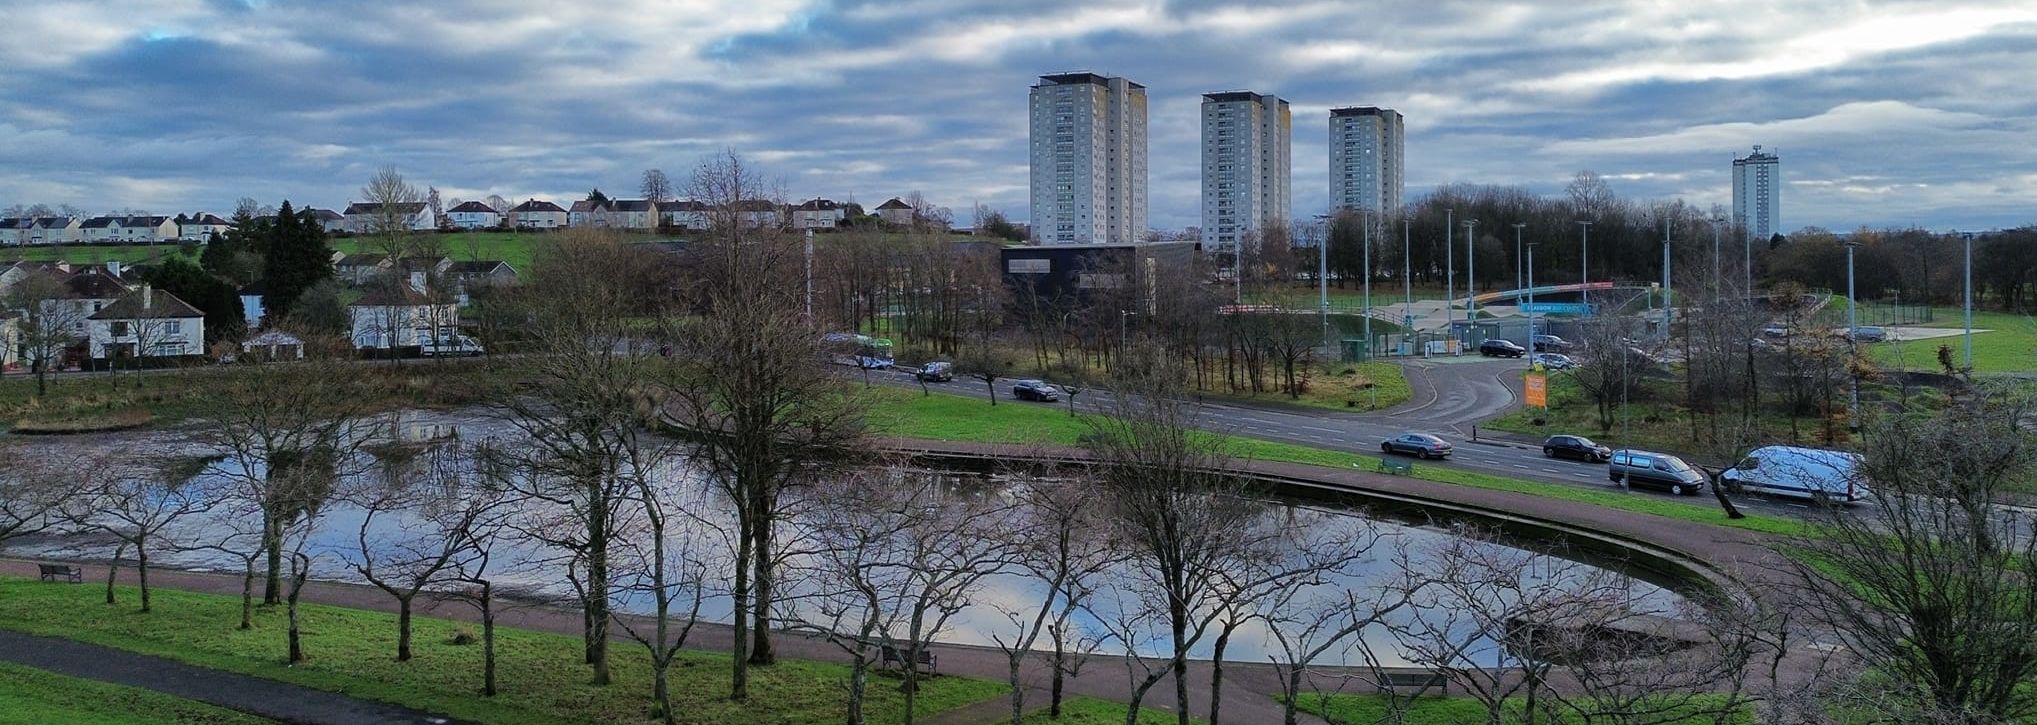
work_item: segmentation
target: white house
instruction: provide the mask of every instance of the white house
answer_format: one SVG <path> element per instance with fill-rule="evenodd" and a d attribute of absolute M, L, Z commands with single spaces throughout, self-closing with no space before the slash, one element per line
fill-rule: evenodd
<path fill-rule="evenodd" d="M 574 227 L 601 227 L 607 225 L 607 202 L 584 199 L 572 202 L 568 214 L 568 225 Z"/>
<path fill-rule="evenodd" d="M 663 226 L 689 230 L 705 230 L 710 226 L 709 207 L 701 202 L 691 200 L 663 202 L 659 206 Z"/>
<path fill-rule="evenodd" d="M 329 234 L 348 230 L 345 216 L 332 210 L 320 208 L 307 208 L 306 211 L 310 213 L 315 220 L 320 223 L 324 231 Z"/>
<path fill-rule="evenodd" d="M 29 231 L 28 244 L 61 244 L 79 241 L 83 238 L 81 219 L 74 217 L 46 217 L 35 220 Z"/>
<path fill-rule="evenodd" d="M 300 359 L 304 358 L 304 341 L 300 338 L 282 330 L 270 330 L 254 336 L 241 343 L 242 357 L 263 360 L 277 360 Z"/>
<path fill-rule="evenodd" d="M 746 227 L 758 228 L 777 227 L 782 225 L 783 219 L 779 205 L 769 200 L 756 199 L 733 202 L 736 223 Z"/>
<path fill-rule="evenodd" d="M 12 311 L 0 310 L 0 371 L 14 370 L 19 364 L 18 354 L 20 345 L 18 341 L 19 333 L 18 315 Z"/>
<path fill-rule="evenodd" d="M 450 339 L 457 332 L 458 320 L 457 305 L 450 301 L 435 302 L 423 292 L 423 273 L 414 273 L 408 284 L 394 283 L 377 285 L 348 307 L 351 324 L 350 338 L 357 349 L 364 351 L 397 351 L 420 348 L 438 339 Z"/>
<path fill-rule="evenodd" d="M 566 210 L 551 202 L 530 199 L 513 208 L 510 212 L 511 223 L 516 229 L 554 229 L 567 227 L 569 214 Z"/>
<path fill-rule="evenodd" d="M 0 244 L 12 246 L 28 244 L 31 230 L 37 220 L 33 218 L 19 217 L 0 218 Z"/>
<path fill-rule="evenodd" d="M 179 232 L 177 224 L 170 216 L 101 216 L 86 220 L 80 224 L 83 240 L 89 242 L 151 242 L 177 239 Z"/>
<path fill-rule="evenodd" d="M 374 253 L 358 253 L 341 256 L 334 264 L 335 276 L 353 284 L 363 284 L 376 275 L 394 266 L 394 262 L 385 255 Z"/>
<path fill-rule="evenodd" d="M 653 230 L 658 226 L 660 221 L 659 204 L 653 200 L 637 199 L 633 200 L 611 200 L 608 211 L 608 226 L 616 229 Z"/>
<path fill-rule="evenodd" d="M 343 213 L 345 229 L 358 234 L 373 233 L 382 221 L 383 203 L 350 203 Z M 399 219 L 404 228 L 411 231 L 429 231 L 437 228 L 436 217 L 425 202 L 406 202 L 393 204 L 394 218 Z"/>
<path fill-rule="evenodd" d="M 225 235 L 232 227 L 228 221 L 210 213 L 199 212 L 188 217 L 179 217 L 178 230 L 178 239 L 186 241 L 206 241 L 213 235 Z"/>
<path fill-rule="evenodd" d="M 166 291 L 157 291 L 146 285 L 88 317 L 89 356 L 94 359 L 157 358 L 204 354 L 204 314 Z"/>
<path fill-rule="evenodd" d="M 475 201 L 468 201 L 454 207 L 446 213 L 451 226 L 463 229 L 490 229 L 500 226 L 502 215 L 483 202 Z"/>
<path fill-rule="evenodd" d="M 817 198 L 803 203 L 793 211 L 793 225 L 795 229 L 834 229 L 846 218 L 847 212 L 846 208 L 828 199 Z"/>
<path fill-rule="evenodd" d="M 913 224 L 915 220 L 915 211 L 911 206 L 897 197 L 893 197 L 876 208 L 876 213 L 885 223 L 903 226 L 908 226 Z"/>

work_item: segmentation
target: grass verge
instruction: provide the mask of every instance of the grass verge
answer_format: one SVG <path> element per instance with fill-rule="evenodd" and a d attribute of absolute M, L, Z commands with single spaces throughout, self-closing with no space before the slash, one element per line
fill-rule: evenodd
<path fill-rule="evenodd" d="M 1412 397 L 1412 390 L 1402 367 L 1382 360 L 1350 363 L 1334 362 L 1314 369 L 1307 390 L 1297 399 L 1276 391 L 1253 395 L 1219 391 L 1201 393 L 1207 399 L 1262 403 L 1348 411 L 1366 411 L 1390 408 L 1404 403 Z"/>
<path fill-rule="evenodd" d="M 83 432 L 62 427 L 84 427 L 106 422 L 133 422 L 139 416 L 148 416 L 156 423 L 175 423 L 204 414 L 239 386 L 235 366 L 206 366 L 175 370 L 106 374 L 66 374 L 51 377 L 47 395 L 38 396 L 33 376 L 10 375 L 0 381 L 0 428 L 26 420 L 32 427 L 58 427 L 47 432 Z M 397 366 L 380 363 L 364 363 L 367 379 L 362 392 L 375 409 L 448 407 L 474 403 L 489 386 L 489 376 L 506 374 L 480 360 L 413 360 Z"/>
<path fill-rule="evenodd" d="M 1483 725 L 1491 721 L 1484 705 L 1472 697 L 1422 697 L 1402 701 L 1397 720 L 1393 703 L 1386 695 L 1337 694 L 1319 696 L 1303 695 L 1300 709 L 1318 716 L 1336 725 L 1369 725 L 1386 722 L 1401 722 L 1425 725 Z M 1666 725 L 1713 725 L 1722 721 L 1712 714 L 1692 714 L 1679 718 L 1675 712 L 1650 713 L 1646 721 Z M 1525 703 L 1517 699 L 1510 699 L 1503 705 L 1505 722 L 1526 722 Z M 1570 715 L 1553 718 L 1542 717 L 1538 722 L 1565 723 L 1598 722 L 1579 716 Z M 1723 700 L 1713 700 L 1708 703 L 1701 700 L 1692 704 L 1689 712 L 1722 709 Z M 1756 720 L 1744 711 L 1736 717 L 1728 717 L 1724 723 L 1752 725 Z"/>
<path fill-rule="evenodd" d="M 871 425 L 879 434 L 946 441 L 1073 446 L 1087 429 L 1080 416 L 1069 416 L 1065 404 L 1056 406 L 1005 400 L 992 407 L 987 401 L 937 393 L 924 397 L 917 391 L 889 388 L 872 388 L 875 403 L 870 414 Z M 1702 504 L 1642 494 L 1512 479 L 1450 467 L 1415 463 L 1412 475 L 1418 479 L 1486 489 L 1509 491 L 1682 520 L 1774 534 L 1800 534 L 1805 529 L 1801 523 L 1780 517 L 1752 515 L 1736 520 L 1727 518 L 1707 497 Z M 1254 460 L 1302 464 L 1347 470 L 1353 467 L 1374 470 L 1380 459 L 1374 455 L 1247 438 L 1232 438 L 1229 442 L 1233 455 Z"/>
<path fill-rule="evenodd" d="M 278 606 L 258 609 L 253 630 L 236 631 L 239 601 L 233 597 L 166 590 L 153 591 L 156 612 L 142 615 L 128 606 L 106 606 L 95 587 L 47 585 L 19 578 L 0 578 L 0 627 L 42 635 L 61 637 L 376 700 L 482 723 L 650 723 L 650 667 L 641 647 L 619 641 L 612 646 L 613 685 L 590 686 L 578 638 L 507 628 L 497 631 L 501 694 L 491 698 L 480 696 L 482 651 L 478 644 L 452 645 L 455 630 L 472 631 L 469 625 L 425 616 L 415 620 L 415 658 L 409 662 L 394 662 L 396 632 L 393 614 L 306 604 L 301 610 L 308 661 L 290 667 L 284 663 L 286 612 Z M 726 655 L 688 651 L 680 655 L 671 674 L 674 706 L 683 722 L 831 723 L 843 721 L 843 689 L 849 670 L 841 665 L 792 660 L 753 670 L 749 703 L 728 701 L 730 669 Z M 919 707 L 924 716 L 1004 694 L 1003 683 L 940 676 L 922 684 Z M 903 696 L 881 677 L 871 684 L 867 709 L 873 723 L 902 720 Z M 122 602 L 136 601 L 132 588 L 120 589 Z"/>
<path fill-rule="evenodd" d="M 46 725 L 54 723 L 73 725 L 125 725 L 142 722 L 184 725 L 259 725 L 273 721 L 194 701 L 138 688 L 67 676 L 12 663 L 0 663 L 0 725 Z"/>

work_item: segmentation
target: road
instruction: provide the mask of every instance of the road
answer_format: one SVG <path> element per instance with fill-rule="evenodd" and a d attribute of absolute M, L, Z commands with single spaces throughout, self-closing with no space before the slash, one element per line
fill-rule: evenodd
<path fill-rule="evenodd" d="M 1384 439 L 1409 431 L 1435 433 L 1456 444 L 1451 459 L 1424 463 L 1520 479 L 1602 489 L 1612 488 L 1604 465 L 1543 457 L 1539 448 L 1504 442 L 1469 440 L 1470 422 L 1501 412 L 1515 404 L 1516 394 L 1505 379 L 1522 364 L 1518 360 L 1487 361 L 1475 360 L 1432 363 L 1409 371 L 1417 396 L 1406 405 L 1376 413 L 1358 414 L 1330 410 L 1290 409 L 1205 401 L 1202 427 L 1238 436 L 1313 446 L 1357 453 L 1377 453 Z M 1744 495 L 1735 499 L 1746 510 L 1781 515 L 1800 515 L 1809 511 L 1808 506 Z M 986 390 L 980 379 L 960 378 L 948 383 L 929 383 L 930 389 L 983 399 Z M 1094 412 L 1111 408 L 1111 393 L 1091 388 L 1076 397 L 1078 411 Z M 910 373 L 895 370 L 872 373 L 872 379 L 903 386 L 917 387 Z M 1009 404 L 1047 405 L 1011 400 L 1011 380 L 999 380 L 996 394 Z M 1668 495 L 1649 492 L 1635 492 L 1641 496 Z M 1709 503 L 1709 496 L 1693 502 Z"/>

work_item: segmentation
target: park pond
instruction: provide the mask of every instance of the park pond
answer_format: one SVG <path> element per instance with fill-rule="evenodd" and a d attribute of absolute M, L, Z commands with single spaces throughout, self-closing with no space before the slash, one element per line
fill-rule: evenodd
<path fill-rule="evenodd" d="M 1454 650 L 1462 664 L 1497 665 L 1506 658 L 1494 637 L 1481 634 L 1510 619 L 1510 607 L 1587 590 L 1632 615 L 1675 618 L 1687 601 L 1666 588 L 1617 573 L 1615 564 L 1536 551 L 1486 536 L 1467 538 L 1453 527 L 1375 515 L 1355 508 L 1265 494 L 1245 502 L 1260 516 L 1287 522 L 1316 542 L 1371 541 L 1362 556 L 1316 585 L 1298 588 L 1281 612 L 1330 611 L 1387 599 L 1411 580 L 1448 576 L 1454 584 L 1430 587 L 1353 640 L 1354 645 L 1326 651 L 1318 664 L 1402 666 L 1421 663 L 1423 651 Z M 682 531 L 667 538 L 707 570 L 701 620 L 726 623 L 732 619 L 728 587 L 727 514 L 702 479 L 680 463 L 667 466 L 675 495 L 691 512 Z M 360 583 L 354 567 L 363 537 L 377 547 L 399 538 L 417 522 L 387 511 L 370 516 L 365 507 L 339 499 L 325 507 L 305 546 L 314 579 Z M 1012 637 L 1014 613 L 1037 611 L 1047 586 L 1014 568 L 984 577 L 936 640 L 987 646 Z M 1124 653 L 1126 638 L 1140 655 L 1162 654 L 1167 647 L 1164 623 L 1125 625 L 1140 573 L 1129 555 L 1109 564 L 1091 604 L 1071 620 L 1083 637 L 1108 641 L 1096 650 L 1102 654 Z M 510 535 L 495 545 L 489 576 L 499 587 L 524 598 L 570 605 L 574 589 L 560 550 Z M 478 412 L 411 412 L 396 415 L 388 428 L 413 441 L 514 439 L 515 428 Z M 210 453 L 187 432 L 160 430 L 36 440 L 31 445 L 182 457 L 203 457 Z M 104 561 L 115 549 L 107 537 L 79 534 L 29 537 L 10 542 L 5 553 L 17 557 Z M 1223 657 L 1228 660 L 1264 663 L 1281 652 L 1267 617 L 1240 617 Z M 809 555 L 791 552 L 781 586 L 788 612 L 819 625 L 821 605 L 799 567 L 817 565 Z M 156 565 L 200 571 L 240 572 L 241 559 L 218 551 L 184 550 L 152 553 Z M 944 487 L 955 495 L 1000 496 L 1024 480 L 972 473 L 940 473 Z M 199 546 L 246 526 L 206 512 L 181 523 L 173 538 Z M 653 610 L 649 594 L 624 590 L 613 597 L 618 610 L 642 614 Z M 795 520 L 783 539 L 796 549 L 807 524 Z M 1207 659 L 1216 638 L 1212 631 L 1192 653 Z"/>

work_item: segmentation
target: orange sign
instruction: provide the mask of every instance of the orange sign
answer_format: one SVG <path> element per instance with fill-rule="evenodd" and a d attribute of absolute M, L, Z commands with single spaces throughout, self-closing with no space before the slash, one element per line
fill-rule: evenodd
<path fill-rule="evenodd" d="M 1524 396 L 1526 405 L 1532 406 L 1547 407 L 1546 375 L 1539 373 L 1530 373 L 1525 376 Z"/>

